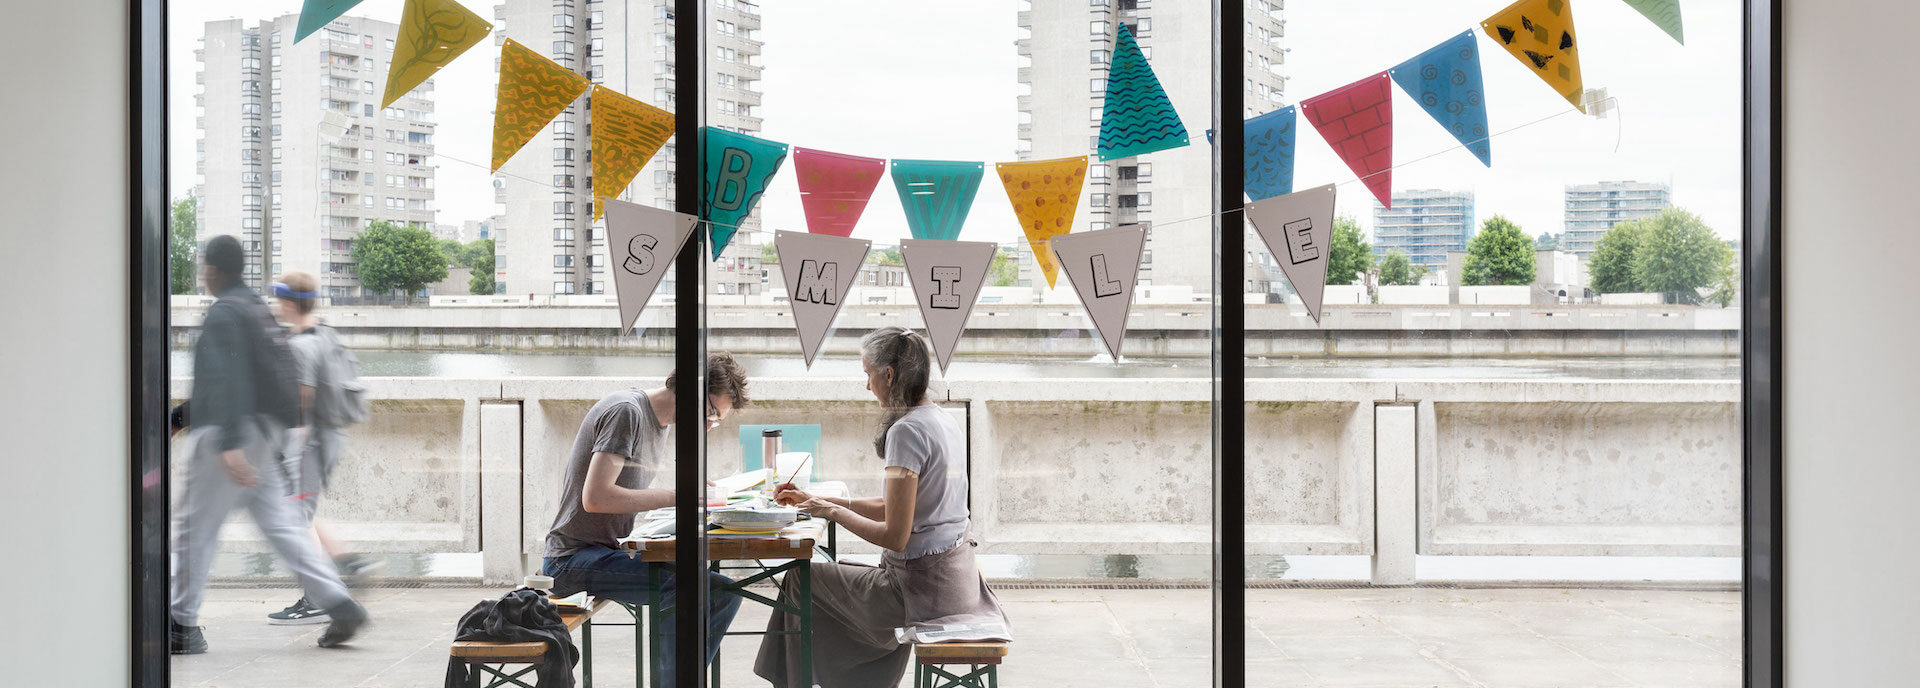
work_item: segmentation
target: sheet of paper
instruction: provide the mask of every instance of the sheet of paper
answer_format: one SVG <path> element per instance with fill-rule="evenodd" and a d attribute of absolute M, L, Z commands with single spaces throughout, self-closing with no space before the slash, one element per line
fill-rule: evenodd
<path fill-rule="evenodd" d="M 1127 26 L 1121 23 L 1110 62 L 1097 145 L 1098 156 L 1103 161 L 1189 146 L 1189 136 L 1166 92 Z"/>
<path fill-rule="evenodd" d="M 593 190 L 596 199 L 594 220 L 599 220 L 604 211 L 604 199 L 616 198 L 624 191 L 636 175 L 655 155 L 673 135 L 675 125 L 672 113 L 637 100 L 603 86 L 594 85 L 590 102 Z"/>
<path fill-rule="evenodd" d="M 1071 231 L 1086 178 L 1088 159 L 1086 155 L 1059 159 L 996 164 L 996 172 L 1000 177 L 1016 216 L 1050 288 L 1056 285 L 1058 269 L 1048 245 L 1050 239 Z"/>
<path fill-rule="evenodd" d="M 322 27 L 330 23 L 361 2 L 363 0 L 305 0 L 299 19 L 294 42 L 298 43 Z"/>
<path fill-rule="evenodd" d="M 1679 0 L 1624 0 L 1628 4 L 1669 35 L 1677 42 L 1684 44 L 1684 32 Z"/>
<path fill-rule="evenodd" d="M 993 242 L 978 242 L 906 239 L 901 244 L 902 257 L 942 375 L 946 373 L 955 348 L 978 297 L 997 248 Z"/>
<path fill-rule="evenodd" d="M 1470 29 L 1390 69 L 1391 77 L 1401 89 L 1486 165 L 1491 166 L 1487 112 L 1483 89 L 1483 81 L 1475 36 Z"/>
<path fill-rule="evenodd" d="M 1297 111 L 1295 106 L 1288 106 L 1244 121 L 1244 191 L 1252 201 L 1292 193 L 1294 170 L 1294 147 L 1297 131 Z"/>
<path fill-rule="evenodd" d="M 1255 201 L 1245 206 L 1244 213 L 1271 253 L 1315 322 L 1319 323 L 1322 312 L 1327 269 L 1331 253 L 1331 234 L 1336 195 L 1335 186 L 1328 184 L 1287 195 Z"/>
<path fill-rule="evenodd" d="M 845 237 L 850 236 L 886 169 L 887 160 L 862 157 L 796 147 L 793 154 L 803 210 L 809 232 Z"/>
<path fill-rule="evenodd" d="M 716 260 L 763 195 L 772 178 L 782 166 L 787 156 L 788 145 L 714 127 L 707 127 L 702 130 L 706 163 L 703 182 L 703 217 L 710 222 L 711 258 Z"/>
<path fill-rule="evenodd" d="M 607 232 L 609 261 L 618 300 L 623 334 L 630 331 L 668 271 L 667 266 L 690 237 L 698 219 L 693 216 L 610 199 Z"/>
<path fill-rule="evenodd" d="M 452 0 L 407 0 L 403 10 L 395 46 L 388 62 L 389 69 L 381 107 L 385 108 L 424 82 L 463 53 L 486 38 L 493 27 L 490 23 Z"/>
<path fill-rule="evenodd" d="M 1145 230 L 1136 224 L 1117 228 L 1062 235 L 1051 240 L 1051 247 L 1094 324 L 1115 364 L 1119 363 L 1129 318 L 1130 307 L 1145 239 Z"/>
<path fill-rule="evenodd" d="M 1575 107 L 1585 111 L 1582 81 L 1571 4 L 1571 0 L 1520 0 L 1482 21 L 1481 28 L 1518 60 Z"/>
<path fill-rule="evenodd" d="M 786 231 L 777 231 L 774 243 L 782 268 L 782 274 L 806 366 L 810 368 L 841 309 L 871 245 L 869 241 L 828 235 Z"/>
<path fill-rule="evenodd" d="M 1391 193 L 1393 125 L 1390 78 L 1386 72 L 1380 72 L 1329 92 L 1307 99 L 1300 104 L 1301 112 L 1383 206 L 1391 208 Z"/>
<path fill-rule="evenodd" d="M 491 168 L 494 172 L 587 90 L 589 83 L 584 77 L 511 39 L 502 43 L 492 139 Z"/>
<path fill-rule="evenodd" d="M 891 173 L 913 239 L 956 239 L 963 227 L 977 193 L 983 174 L 984 164 L 979 162 L 930 160 L 895 160 L 891 161 Z"/>

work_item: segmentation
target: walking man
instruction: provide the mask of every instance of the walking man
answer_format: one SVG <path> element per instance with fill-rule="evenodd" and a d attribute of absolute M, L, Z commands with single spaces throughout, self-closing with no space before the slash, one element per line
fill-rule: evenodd
<path fill-rule="evenodd" d="M 317 281 L 310 273 L 296 271 L 282 275 L 273 287 L 275 316 L 289 329 L 288 344 L 294 356 L 303 425 L 288 431 L 284 465 L 292 499 L 304 522 L 312 528 L 324 552 L 332 558 L 343 580 L 351 587 L 359 585 L 375 567 L 376 561 L 351 552 L 315 515 L 321 495 L 328 488 L 329 476 L 345 451 L 345 425 L 365 420 L 366 402 L 358 381 L 358 365 L 333 328 L 324 324 L 315 312 Z M 331 620 L 327 612 L 304 596 L 285 609 L 267 615 L 273 625 L 323 624 Z"/>
<path fill-rule="evenodd" d="M 351 598 L 331 562 L 322 555 L 299 512 L 287 498 L 283 475 L 272 466 L 289 424 L 275 418 L 275 385 L 291 387 L 290 361 L 279 360 L 285 347 L 265 303 L 245 286 L 243 279 L 244 252 L 235 237 L 223 235 L 210 240 L 203 251 L 202 280 L 218 301 L 208 309 L 194 353 L 194 378 L 190 399 L 192 425 L 187 439 L 186 476 L 175 522 L 172 562 L 169 644 L 173 654 L 200 654 L 208 647 L 197 617 L 222 525 L 232 510 L 243 505 L 312 601 L 328 611 L 332 621 L 317 643 L 324 648 L 346 643 L 368 619 L 365 610 Z"/>

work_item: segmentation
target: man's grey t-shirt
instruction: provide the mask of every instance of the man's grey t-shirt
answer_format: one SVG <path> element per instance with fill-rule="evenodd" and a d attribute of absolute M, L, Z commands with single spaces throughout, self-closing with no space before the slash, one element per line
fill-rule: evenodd
<path fill-rule="evenodd" d="M 943 409 L 933 405 L 922 405 L 914 408 L 887 430 L 886 438 L 887 454 L 885 466 L 906 468 L 918 475 L 913 529 L 904 553 L 887 552 L 890 557 L 912 559 L 944 552 L 954 547 L 971 526 L 967 504 L 968 481 L 965 469 L 965 441 L 960 426 Z"/>
<path fill-rule="evenodd" d="M 645 393 L 637 388 L 610 393 L 588 411 L 577 434 L 568 459 L 559 510 L 545 541 L 547 557 L 567 556 L 589 546 L 616 548 L 618 539 L 632 533 L 635 514 L 602 514 L 585 512 L 582 503 L 583 487 L 595 452 L 606 452 L 627 458 L 616 482 L 619 486 L 631 489 L 645 489 L 658 471 L 665 445 L 667 430 L 655 416 Z"/>

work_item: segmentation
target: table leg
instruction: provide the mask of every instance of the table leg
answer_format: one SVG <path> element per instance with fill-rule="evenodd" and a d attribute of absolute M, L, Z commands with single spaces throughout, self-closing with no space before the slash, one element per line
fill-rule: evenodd
<path fill-rule="evenodd" d="M 592 671 L 592 620 L 588 618 L 582 622 L 582 671 L 584 688 L 592 688 L 593 684 Z"/>
<path fill-rule="evenodd" d="M 635 632 L 634 640 L 635 662 L 635 686 L 645 686 L 647 673 L 646 668 L 647 655 L 644 650 L 645 624 L 642 609 L 647 609 L 646 605 L 642 605 L 638 608 L 624 604 L 620 605 L 633 616 Z"/>
<path fill-rule="evenodd" d="M 715 659 L 709 667 L 711 688 L 721 688 L 721 681 L 720 662 L 717 652 Z M 712 561 L 709 566 L 710 572 L 720 572 L 720 562 Z M 731 594 L 721 589 L 716 591 L 710 591 L 710 595 Z M 722 643 L 724 636 L 720 639 L 710 639 L 710 642 Z M 708 610 L 702 610 L 702 615 L 706 614 Z"/>
<path fill-rule="evenodd" d="M 660 659 L 660 636 L 663 629 L 661 611 L 661 606 L 665 603 L 664 596 L 654 582 L 654 566 L 647 566 L 642 568 L 645 572 L 646 588 L 653 591 L 654 604 L 649 607 L 648 612 L 653 617 L 655 632 L 650 636 L 648 660 L 652 664 L 647 668 L 652 669 L 652 688 L 663 688 L 662 673 L 659 669 Z"/>
<path fill-rule="evenodd" d="M 799 577 L 799 596 L 795 602 L 800 611 L 801 633 L 801 673 L 807 685 L 814 685 L 815 679 L 813 668 L 813 641 L 811 583 L 811 569 L 810 562 L 803 560 L 798 562 L 795 572 Z"/>

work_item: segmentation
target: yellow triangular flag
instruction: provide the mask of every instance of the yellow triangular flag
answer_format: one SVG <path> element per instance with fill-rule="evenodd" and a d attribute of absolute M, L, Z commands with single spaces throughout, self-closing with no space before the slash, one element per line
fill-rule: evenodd
<path fill-rule="evenodd" d="M 1030 247 L 1051 288 L 1055 284 L 1059 269 L 1050 246 L 1051 238 L 1070 232 L 1086 176 L 1088 156 L 1015 163 L 997 163 L 996 167 Z"/>
<path fill-rule="evenodd" d="M 639 101 L 602 86 L 594 85 L 590 101 L 593 186 L 595 199 L 594 220 L 598 221 L 604 212 L 603 199 L 617 197 L 674 133 L 674 118 L 670 112 Z"/>
<path fill-rule="evenodd" d="M 383 109 L 418 86 L 471 47 L 483 40 L 491 31 L 492 25 L 452 0 L 406 0 L 393 54 L 390 56 L 388 77 L 383 98 Z"/>
<path fill-rule="evenodd" d="M 1519 0 L 1481 23 L 1485 32 L 1577 108 L 1585 112 L 1582 82 L 1570 0 Z"/>
<path fill-rule="evenodd" d="M 492 141 L 492 171 L 497 172 L 503 164 L 588 88 L 587 80 L 574 72 L 508 38 L 501 48 L 499 81 Z"/>

